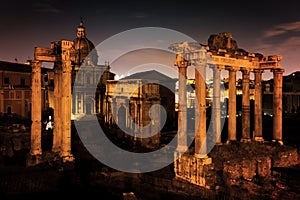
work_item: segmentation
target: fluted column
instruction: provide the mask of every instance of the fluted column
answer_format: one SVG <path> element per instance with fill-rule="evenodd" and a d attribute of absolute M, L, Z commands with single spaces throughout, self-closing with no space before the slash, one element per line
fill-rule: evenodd
<path fill-rule="evenodd" d="M 62 66 L 62 88 L 61 86 L 62 94 L 62 107 L 61 111 L 62 121 L 62 141 L 61 156 L 63 159 L 63 161 L 73 161 L 73 157 L 71 151 L 71 102 L 72 98 L 71 89 L 71 73 L 72 69 L 71 62 L 67 54 L 66 57 L 67 58 L 63 59 Z"/>
<path fill-rule="evenodd" d="M 279 144 L 283 144 L 282 139 L 282 82 L 282 78 L 284 70 L 285 69 L 273 69 L 274 83 L 273 84 L 273 140 L 278 142 Z"/>
<path fill-rule="evenodd" d="M 262 133 L 262 86 L 261 84 L 262 80 L 262 76 L 263 70 L 261 69 L 256 69 L 254 70 L 255 76 L 255 94 L 254 99 L 255 97 L 254 106 L 254 130 L 253 134 L 255 142 L 256 141 L 262 142 L 264 141 Z"/>
<path fill-rule="evenodd" d="M 229 114 L 228 123 L 228 142 L 237 140 L 236 135 L 236 69 L 230 67 L 226 67 L 226 68 L 229 72 L 229 85 L 228 92 L 229 90 L 228 109 L 228 116 Z"/>
<path fill-rule="evenodd" d="M 187 93 L 186 89 L 187 77 L 187 68 L 190 64 L 188 61 L 184 60 L 185 59 L 178 54 L 176 56 L 176 60 L 174 64 L 174 66 L 178 66 L 179 76 L 179 81 L 178 102 L 178 138 L 177 151 L 182 153 L 186 151 L 188 147 L 187 146 Z"/>
<path fill-rule="evenodd" d="M 61 62 L 56 62 L 54 66 L 54 121 L 53 140 L 52 151 L 58 153 L 61 151 L 62 136 L 62 132 L 61 128 L 62 122 L 61 114 L 62 108 L 62 92 L 61 94 L 62 87 L 61 83 L 62 79 L 62 69 Z"/>
<path fill-rule="evenodd" d="M 32 101 L 31 116 L 32 121 L 31 128 L 31 135 L 30 152 L 30 156 L 37 156 L 42 154 L 41 141 L 42 128 L 41 123 L 42 109 L 41 98 L 42 100 L 41 87 L 41 64 L 43 64 L 39 61 L 34 60 L 33 62 L 32 60 L 32 89 L 31 87 L 32 92 L 31 101 Z"/>
<path fill-rule="evenodd" d="M 247 142 L 251 141 L 250 136 L 250 104 L 249 91 L 249 87 L 250 71 L 247 69 L 243 69 L 242 72 L 242 137 L 241 141 L 243 142 Z"/>
<path fill-rule="evenodd" d="M 194 101 L 198 104 L 195 106 L 195 116 L 196 120 L 195 129 L 195 155 L 202 157 L 207 157 L 206 153 L 207 149 L 206 134 L 206 81 L 205 83 L 206 75 L 206 63 L 197 62 L 196 64 L 195 75 L 195 87 L 196 101 Z"/>
<path fill-rule="evenodd" d="M 221 144 L 221 115 L 220 96 L 220 87 L 221 81 L 220 74 L 221 70 L 220 66 L 214 66 L 212 67 L 213 71 L 213 90 L 212 109 L 212 114 L 211 118 L 213 127 L 212 126 L 213 133 L 216 137 L 216 144 Z"/>

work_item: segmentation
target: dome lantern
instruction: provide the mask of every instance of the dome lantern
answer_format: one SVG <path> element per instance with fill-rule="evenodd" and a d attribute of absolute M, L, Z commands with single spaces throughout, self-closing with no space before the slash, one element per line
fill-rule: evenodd
<path fill-rule="evenodd" d="M 86 58 L 89 57 L 88 59 L 95 65 L 97 65 L 98 59 L 98 55 L 94 45 L 89 39 L 87 39 L 85 31 L 85 27 L 83 26 L 83 22 L 82 17 L 79 25 L 77 28 L 77 36 L 73 41 L 74 48 L 76 52 L 75 61 L 75 62 L 77 65 L 81 65 Z"/>

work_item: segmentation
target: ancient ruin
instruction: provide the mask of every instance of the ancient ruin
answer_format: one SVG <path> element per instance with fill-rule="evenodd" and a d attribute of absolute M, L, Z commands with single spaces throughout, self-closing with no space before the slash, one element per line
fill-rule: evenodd
<path fill-rule="evenodd" d="M 178 120 L 177 147 L 174 153 L 174 180 L 175 184 L 166 185 L 164 182 L 154 181 L 156 187 L 167 188 L 168 191 L 179 191 L 189 184 L 199 186 L 210 191 L 223 192 L 229 188 L 233 191 L 233 196 L 237 196 L 231 186 L 236 186 L 240 189 L 257 187 L 259 192 L 269 187 L 280 188 L 269 183 L 274 180 L 272 169 L 278 167 L 290 167 L 299 163 L 297 149 L 283 145 L 282 128 L 282 76 L 284 71 L 279 64 L 283 56 L 277 55 L 265 56 L 259 53 L 251 53 L 239 48 L 231 34 L 226 32 L 210 36 L 207 45 L 184 42 L 170 45 L 170 49 L 177 53 L 174 66 L 178 67 L 179 76 L 178 107 Z M 150 107 L 146 107 L 146 110 L 141 110 L 140 105 L 148 103 L 160 103 L 157 92 L 150 95 L 148 89 L 142 92 L 150 98 L 127 91 L 128 84 L 139 85 L 146 81 L 141 78 L 115 81 L 109 71 L 109 66 L 99 66 L 96 61 L 97 55 L 85 53 L 92 50 L 93 45 L 85 38 L 85 30 L 81 22 L 75 41 L 63 40 L 51 43 L 51 48 L 36 47 L 35 52 L 35 59 L 31 61 L 32 69 L 32 118 L 30 152 L 26 163 L 29 167 L 43 162 L 43 154 L 41 146 L 41 68 L 42 62 L 54 62 L 54 67 L 51 73 L 54 84 L 52 99 L 54 110 L 54 133 L 52 151 L 56 159 L 61 159 L 64 163 L 75 161 L 71 149 L 71 123 L 72 117 L 79 117 L 85 114 L 91 114 L 100 113 L 100 117 L 110 126 L 117 124 L 126 128 L 138 131 L 134 123 L 128 123 L 125 113 L 131 113 L 135 118 L 133 122 L 143 126 L 150 121 L 140 116 L 146 115 Z M 263 136 L 262 99 L 262 73 L 267 70 L 273 71 L 273 133 L 271 141 L 265 141 Z M 187 99 L 187 67 L 195 66 L 195 117 L 193 145 L 189 146 Z M 226 142 L 222 142 L 221 137 L 223 119 L 221 115 L 221 70 L 227 70 L 229 74 L 228 123 L 228 138 Z M 206 68 L 211 68 L 213 72 L 213 90 L 211 112 L 211 130 L 207 131 Z M 241 139 L 238 139 L 237 121 L 236 80 L 237 71 L 242 71 L 242 88 Z M 250 78 L 250 73 L 255 73 L 253 134 L 251 133 L 250 98 L 249 92 Z M 91 85 L 99 80 L 99 74 L 103 74 L 96 91 L 96 97 L 86 83 Z M 159 87 L 155 83 L 149 87 L 152 92 Z M 73 85 L 75 78 L 79 81 L 74 91 Z M 266 183 L 262 186 L 257 186 L 255 182 Z M 231 159 L 238 154 L 242 155 L 238 158 Z M 80 73 L 79 68 L 83 69 L 86 73 Z M 155 145 L 159 140 L 154 138 Z M 119 87 L 114 90 L 118 82 Z M 130 108 L 123 105 L 130 104 Z M 252 190 L 247 192 L 255 194 Z M 118 117 L 113 120 L 113 115 Z M 157 129 L 157 123 L 153 128 Z M 236 148 L 240 148 L 237 153 Z"/>
<path fill-rule="evenodd" d="M 264 142 L 262 135 L 262 89 L 261 85 L 262 79 L 262 73 L 266 70 L 272 70 L 274 77 L 273 114 L 273 142 L 283 146 L 282 137 L 282 75 L 285 70 L 281 68 L 280 63 L 282 56 L 278 55 L 267 56 L 257 53 L 250 53 L 242 49 L 238 49 L 237 42 L 232 39 L 232 35 L 229 33 L 224 32 L 217 35 L 210 35 L 207 45 L 201 45 L 198 43 L 187 43 L 187 42 L 172 44 L 169 48 L 176 53 L 176 60 L 173 65 L 178 67 L 179 75 L 179 88 L 178 135 L 178 146 L 174 156 L 174 168 L 176 176 L 183 179 L 200 186 L 209 188 L 212 186 L 208 182 L 205 169 L 212 164 L 212 160 L 207 154 L 211 148 L 207 150 L 208 140 L 206 121 L 205 84 L 206 74 L 205 76 L 206 66 L 213 69 L 214 86 L 213 89 L 212 120 L 214 141 L 216 145 L 221 145 L 221 140 L 220 89 L 220 70 L 229 70 L 229 73 L 228 132 L 228 139 L 227 144 L 237 141 L 236 102 L 236 71 L 242 71 L 242 137 L 240 142 L 244 143 L 248 143 L 253 140 L 257 142 Z M 186 113 L 186 91 L 185 86 L 187 78 L 187 66 L 195 65 L 195 86 L 197 101 L 195 112 L 195 143 L 193 149 L 188 151 L 187 140 Z M 250 110 L 249 87 L 249 81 L 250 73 L 255 73 L 255 109 L 253 138 L 251 138 L 250 129 Z"/>
<path fill-rule="evenodd" d="M 50 62 L 54 63 L 53 69 L 49 74 L 48 79 L 54 81 L 54 87 L 48 91 L 49 106 L 54 108 L 54 119 L 53 142 L 52 151 L 55 155 L 56 159 L 62 159 L 63 162 L 71 162 L 75 159 L 71 152 L 71 120 L 75 120 L 83 115 L 88 114 L 103 113 L 104 104 L 105 86 L 106 80 L 113 79 L 109 65 L 98 65 L 98 56 L 95 47 L 91 41 L 87 39 L 82 20 L 77 28 L 77 37 L 73 40 L 63 40 L 52 42 L 50 48 L 36 47 L 34 51 L 34 60 L 31 61 L 32 69 L 32 108 L 31 145 L 30 153 L 27 160 L 27 165 L 31 166 L 43 162 L 41 144 L 41 112 L 42 114 L 41 103 L 42 99 L 41 92 L 41 70 L 42 62 Z M 97 85 L 96 94 L 89 89 L 91 84 Z M 75 78 L 78 78 L 76 90 L 73 89 Z"/>

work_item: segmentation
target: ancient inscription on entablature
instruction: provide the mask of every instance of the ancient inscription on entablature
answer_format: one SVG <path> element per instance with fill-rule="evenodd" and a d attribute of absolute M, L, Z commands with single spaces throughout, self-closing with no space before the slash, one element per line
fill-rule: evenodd
<path fill-rule="evenodd" d="M 50 48 L 36 47 L 34 52 L 34 56 L 35 60 L 49 62 L 55 62 L 56 60 L 56 56 L 57 55 L 53 54 L 53 49 Z"/>
<path fill-rule="evenodd" d="M 216 56 L 213 55 L 212 58 L 212 63 L 209 64 L 223 65 L 225 66 L 242 67 L 246 67 L 250 69 L 258 67 L 260 65 L 257 62 L 248 60 L 249 59 L 239 59 L 226 57 Z"/>
<path fill-rule="evenodd" d="M 280 62 L 282 58 L 282 56 L 278 55 L 274 55 L 270 56 L 265 56 L 263 57 L 261 62 L 260 63 L 260 68 L 265 69 L 280 68 Z"/>

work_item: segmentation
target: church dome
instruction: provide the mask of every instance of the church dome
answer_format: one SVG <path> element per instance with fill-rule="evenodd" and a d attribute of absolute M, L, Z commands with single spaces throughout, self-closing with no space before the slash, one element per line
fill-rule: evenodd
<path fill-rule="evenodd" d="M 80 24 L 77 28 L 77 36 L 73 41 L 73 46 L 75 50 L 76 54 L 75 59 L 76 64 L 81 65 L 82 63 L 85 59 L 88 59 L 95 65 L 97 65 L 98 59 L 98 55 L 94 45 L 89 39 L 87 39 L 85 32 L 85 28 L 83 25 L 82 19 L 80 23 Z"/>

